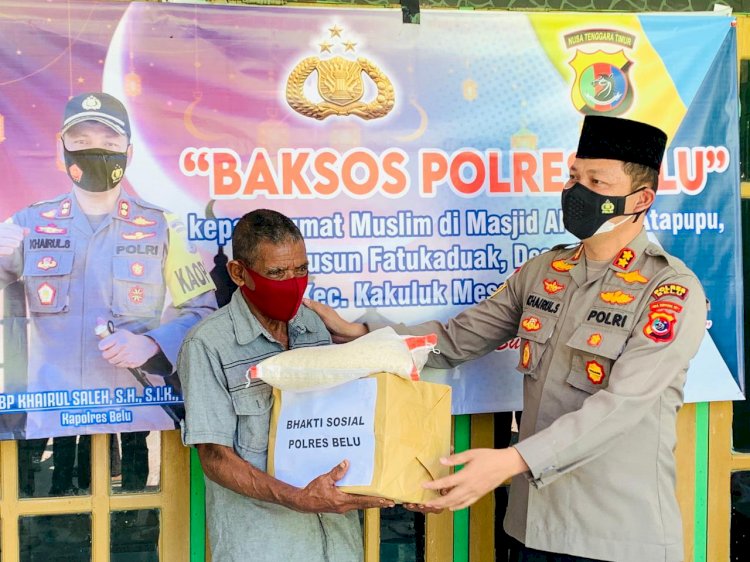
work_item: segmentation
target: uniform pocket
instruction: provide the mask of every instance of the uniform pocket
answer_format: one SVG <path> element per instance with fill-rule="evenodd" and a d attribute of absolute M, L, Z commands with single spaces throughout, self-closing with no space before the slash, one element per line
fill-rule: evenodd
<path fill-rule="evenodd" d="M 24 273 L 29 311 L 33 313 L 58 313 L 66 311 L 69 306 L 70 281 L 75 253 L 71 250 L 64 251 L 56 250 L 47 250 L 45 251 L 27 251 L 25 255 L 24 268 Z"/>
<path fill-rule="evenodd" d="M 113 271 L 113 293 L 111 310 L 114 316 L 154 317 L 160 315 L 164 304 L 165 288 L 160 259 L 123 256 L 115 256 L 112 261 Z"/>
<path fill-rule="evenodd" d="M 579 327 L 567 343 L 568 347 L 572 348 L 573 353 L 570 372 L 566 380 L 568 384 L 580 390 L 592 394 L 608 386 L 610 371 L 615 361 L 622 353 L 629 337 L 629 332 L 621 331 L 605 330 L 597 326 L 584 324 Z"/>
<path fill-rule="evenodd" d="M 236 447 L 240 453 L 265 453 L 268 447 L 268 439 L 271 408 L 273 404 L 272 388 L 265 385 L 261 387 L 253 387 L 240 389 L 231 394 L 234 409 L 238 419 L 237 424 L 237 440 Z"/>
<path fill-rule="evenodd" d="M 519 361 L 517 368 L 520 372 L 533 378 L 537 378 L 537 368 L 541 358 L 545 351 L 558 319 L 554 316 L 541 313 L 533 309 L 524 309 L 518 328 L 518 335 L 521 339 Z"/>

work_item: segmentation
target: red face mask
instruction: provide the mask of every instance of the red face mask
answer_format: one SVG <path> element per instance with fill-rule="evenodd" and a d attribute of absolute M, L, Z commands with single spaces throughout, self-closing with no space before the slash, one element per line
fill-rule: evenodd
<path fill-rule="evenodd" d="M 256 288 L 252 291 L 245 284 L 240 287 L 243 295 L 250 302 L 266 317 L 285 322 L 290 321 L 298 311 L 308 282 L 308 276 L 291 278 L 284 280 L 273 280 L 262 276 L 249 268 L 244 267 L 254 282 Z"/>

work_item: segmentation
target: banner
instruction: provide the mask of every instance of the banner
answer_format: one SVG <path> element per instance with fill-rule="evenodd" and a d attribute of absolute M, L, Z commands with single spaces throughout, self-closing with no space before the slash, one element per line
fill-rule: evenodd
<path fill-rule="evenodd" d="M 124 180 L 128 193 L 168 212 L 170 231 L 186 256 L 201 256 L 203 263 L 159 275 L 165 302 L 202 292 L 210 268 L 231 253 L 231 230 L 238 217 L 255 208 L 273 208 L 293 218 L 306 240 L 311 274 L 306 296 L 330 304 L 349 320 L 416 323 L 430 319 L 446 319 L 487 296 L 528 259 L 558 244 L 575 242 L 561 225 L 560 198 L 584 114 L 616 115 L 652 123 L 670 135 L 656 202 L 645 218 L 651 239 L 685 261 L 698 275 L 712 304 L 705 341 L 688 374 L 687 401 L 742 399 L 742 285 L 740 253 L 736 31 L 733 18 L 714 15 L 646 15 L 425 11 L 419 25 L 402 23 L 400 10 L 247 7 L 50 1 L 43 4 L 4 2 L 0 22 L 0 158 L 3 172 L 0 220 L 32 204 L 69 195 L 72 184 L 63 170 L 57 137 L 66 100 L 82 92 L 102 90 L 122 99 L 131 114 L 133 156 Z M 58 380 L 55 363 L 95 356 L 92 321 L 73 334 L 54 319 L 63 314 L 44 307 L 62 294 L 44 270 L 55 256 L 41 250 L 38 260 L 17 278 L 4 272 L 1 422 L 5 438 L 27 435 L 32 409 L 50 414 L 34 431 L 50 435 L 174 427 L 166 409 L 180 402 L 178 385 L 151 376 L 151 391 L 126 372 L 117 382 L 94 358 L 78 378 Z M 521 376 L 517 371 L 517 338 L 485 357 L 448 372 L 429 372 L 426 379 L 452 385 L 454 414 L 521 409 Z M 129 309 L 141 302 L 138 260 L 123 248 L 120 283 Z M 45 363 L 26 366 L 57 338 L 66 344 Z M 42 342 L 33 328 L 41 316 L 49 324 Z M 97 299 L 83 289 L 68 298 Z M 122 321 L 110 308 L 106 320 Z M 146 251 L 136 239 L 131 252 Z"/>

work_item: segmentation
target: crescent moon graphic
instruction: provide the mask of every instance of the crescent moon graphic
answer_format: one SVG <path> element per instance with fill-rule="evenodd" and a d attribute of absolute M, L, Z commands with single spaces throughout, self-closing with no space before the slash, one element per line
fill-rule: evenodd
<path fill-rule="evenodd" d="M 395 137 L 397 139 L 401 141 L 408 142 L 416 140 L 422 136 L 426 131 L 429 121 L 427 113 L 418 103 L 414 97 L 409 102 L 418 112 L 420 116 L 420 123 L 416 130 L 409 134 Z"/>
<path fill-rule="evenodd" d="M 193 121 L 193 113 L 196 106 L 201 100 L 201 96 L 199 95 L 189 104 L 184 113 L 183 118 L 184 125 L 187 131 L 194 137 L 201 140 L 210 141 L 215 141 L 223 138 L 227 135 L 223 134 L 208 133 L 200 131 L 195 125 Z"/>

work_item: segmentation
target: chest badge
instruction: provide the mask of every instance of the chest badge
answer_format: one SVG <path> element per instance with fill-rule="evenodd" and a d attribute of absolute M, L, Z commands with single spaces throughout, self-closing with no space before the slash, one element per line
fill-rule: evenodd
<path fill-rule="evenodd" d="M 636 298 L 632 295 L 618 290 L 617 291 L 603 292 L 600 293 L 600 299 L 606 303 L 610 304 L 621 305 L 627 304 L 633 301 Z"/>
<path fill-rule="evenodd" d="M 129 289 L 128 295 L 131 302 L 135 304 L 140 304 L 143 302 L 145 295 L 143 288 L 139 286 L 134 286 Z"/>
<path fill-rule="evenodd" d="M 37 264 L 37 268 L 46 271 L 53 269 L 57 267 L 58 263 L 53 257 L 49 256 L 44 256 Z"/>
<path fill-rule="evenodd" d="M 593 347 L 597 347 L 600 345 L 603 340 L 602 335 L 599 333 L 594 333 L 588 338 L 587 343 L 589 346 Z"/>
<path fill-rule="evenodd" d="M 674 334 L 674 326 L 676 323 L 676 314 L 670 309 L 666 307 L 660 307 L 655 309 L 652 308 L 643 330 L 644 335 L 656 343 L 666 343 L 672 341 Z"/>
<path fill-rule="evenodd" d="M 587 377 L 593 384 L 597 385 L 601 384 L 605 376 L 605 372 L 604 368 L 601 364 L 596 361 L 591 360 L 586 363 L 586 371 Z"/>
<path fill-rule="evenodd" d="M 149 238 L 156 236 L 156 233 L 152 232 L 147 232 L 138 231 L 131 233 L 123 233 L 122 238 L 126 240 L 141 240 Z"/>
<path fill-rule="evenodd" d="M 131 274 L 137 277 L 141 277 L 143 274 L 145 269 L 143 264 L 139 262 L 133 262 L 130 267 Z"/>
<path fill-rule="evenodd" d="M 551 263 L 552 269 L 558 272 L 565 272 L 570 271 L 576 265 L 571 263 L 565 260 L 556 260 Z"/>
<path fill-rule="evenodd" d="M 531 346 L 529 341 L 525 341 L 522 347 L 521 358 L 521 365 L 524 369 L 528 368 L 531 362 Z"/>
<path fill-rule="evenodd" d="M 541 329 L 542 325 L 539 319 L 535 316 L 531 316 L 526 318 L 522 322 L 522 326 L 525 330 L 529 332 L 533 332 L 537 331 Z"/>
<path fill-rule="evenodd" d="M 148 219 L 142 216 L 138 216 L 128 222 L 134 225 L 143 227 L 148 226 L 152 226 L 156 225 L 156 221 Z"/>
<path fill-rule="evenodd" d="M 43 226 L 35 226 L 35 232 L 43 234 L 52 234 L 56 235 L 67 234 L 67 229 L 60 227 L 52 223 L 47 224 L 49 225 Z"/>
<path fill-rule="evenodd" d="M 52 286 L 46 282 L 44 282 L 38 287 L 37 292 L 39 299 L 41 305 L 47 306 L 51 305 L 54 301 L 56 294 L 56 289 Z"/>
<path fill-rule="evenodd" d="M 551 295 L 559 292 L 565 289 L 565 285 L 558 283 L 557 280 L 551 279 L 543 279 L 544 291 Z"/>

